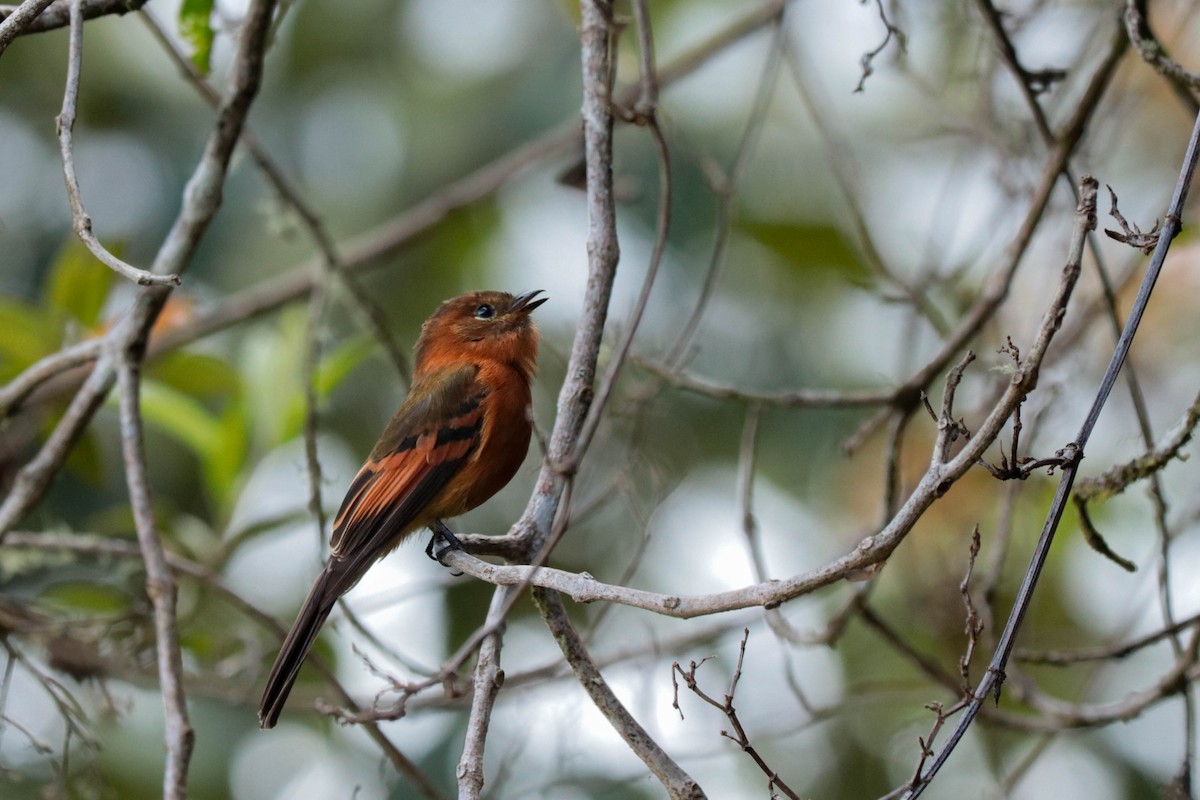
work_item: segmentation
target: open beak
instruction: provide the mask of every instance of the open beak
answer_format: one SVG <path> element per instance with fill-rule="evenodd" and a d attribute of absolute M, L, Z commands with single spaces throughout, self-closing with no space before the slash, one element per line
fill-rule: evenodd
<path fill-rule="evenodd" d="M 536 290 L 517 296 L 509 310 L 511 312 L 519 312 L 527 315 L 548 300 L 548 297 L 543 297 L 539 299 L 534 299 L 537 295 L 542 294 L 544 290 Z"/>

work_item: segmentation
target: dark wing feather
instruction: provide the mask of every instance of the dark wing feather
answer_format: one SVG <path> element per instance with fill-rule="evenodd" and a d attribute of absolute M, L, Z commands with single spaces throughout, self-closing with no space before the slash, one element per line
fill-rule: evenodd
<path fill-rule="evenodd" d="M 357 561 L 366 556 L 364 569 L 413 527 L 434 497 L 458 471 L 480 443 L 486 387 L 475 380 L 476 367 L 459 369 L 425 383 L 434 389 L 412 393 L 387 427 L 369 458 L 352 483 L 335 519 L 331 543 L 331 560 Z"/>

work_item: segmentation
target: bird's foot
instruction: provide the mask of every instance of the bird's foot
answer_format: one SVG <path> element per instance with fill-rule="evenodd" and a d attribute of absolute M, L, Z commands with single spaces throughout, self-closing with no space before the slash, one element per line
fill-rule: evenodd
<path fill-rule="evenodd" d="M 444 566 L 447 566 L 443 560 L 446 554 L 455 550 L 461 550 L 465 551 L 465 547 L 455 534 L 440 520 L 436 520 L 429 526 L 432 534 L 425 551 L 426 555 Z M 453 576 L 460 576 L 464 573 L 451 571 Z M 440 539 L 441 547 L 435 548 Z"/>

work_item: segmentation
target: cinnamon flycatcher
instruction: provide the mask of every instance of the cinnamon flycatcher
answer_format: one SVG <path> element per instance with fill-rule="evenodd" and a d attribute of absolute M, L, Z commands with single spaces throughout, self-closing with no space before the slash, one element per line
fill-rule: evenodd
<path fill-rule="evenodd" d="M 371 565 L 423 526 L 448 536 L 443 519 L 457 516 L 483 503 L 508 483 L 526 457 L 531 434 L 529 410 L 539 334 L 529 314 L 547 299 L 535 299 L 541 290 L 517 296 L 495 291 L 474 292 L 446 301 L 424 323 L 416 347 L 413 386 L 349 488 L 333 524 L 329 559 L 310 591 L 274 663 L 260 703 L 259 717 L 262 728 L 273 728 L 305 658 L 336 601 L 359 581 Z"/>

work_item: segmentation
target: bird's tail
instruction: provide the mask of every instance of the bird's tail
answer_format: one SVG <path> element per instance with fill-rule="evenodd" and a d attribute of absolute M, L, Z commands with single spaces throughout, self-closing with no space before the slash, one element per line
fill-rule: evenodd
<path fill-rule="evenodd" d="M 281 648 L 267 680 L 261 700 L 258 715 L 261 727 L 265 729 L 274 727 L 306 657 L 315 642 L 323 624 L 340 594 L 330 584 L 333 577 L 327 568 L 315 582 Z"/>

